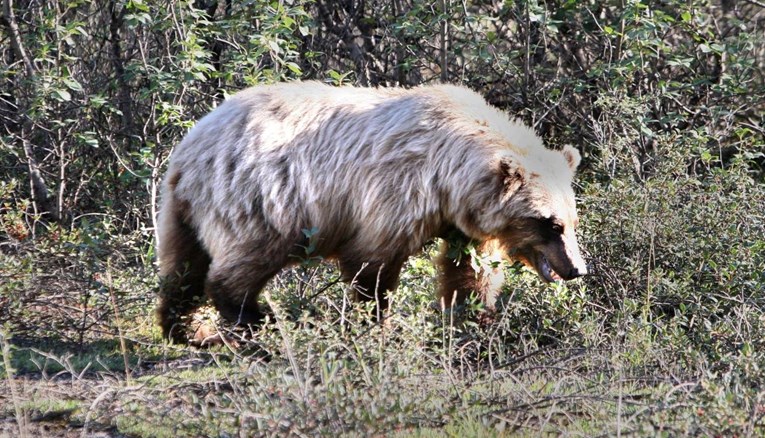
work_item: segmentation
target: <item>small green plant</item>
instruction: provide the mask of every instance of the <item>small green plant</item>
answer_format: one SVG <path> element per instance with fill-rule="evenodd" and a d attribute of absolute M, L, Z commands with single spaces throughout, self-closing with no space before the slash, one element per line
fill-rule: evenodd
<path fill-rule="evenodd" d="M 318 228 L 314 228 L 301 230 L 307 241 L 307 245 L 301 245 L 300 247 L 304 249 L 304 254 L 298 255 L 292 255 L 292 257 L 299 259 L 302 266 L 306 268 L 310 268 L 318 266 L 323 261 L 323 257 L 319 255 L 316 255 L 316 249 L 320 239 Z"/>

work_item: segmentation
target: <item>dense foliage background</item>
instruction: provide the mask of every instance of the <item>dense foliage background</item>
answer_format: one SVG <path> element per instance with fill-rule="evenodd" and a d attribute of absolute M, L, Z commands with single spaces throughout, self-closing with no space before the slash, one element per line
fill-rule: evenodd
<path fill-rule="evenodd" d="M 759 1 L 586 1 L 252 0 L 148 0 L 70 1 L 0 0 L 0 344 L 3 348 L 0 430 L 13 435 L 100 433 L 117 436 L 377 433 L 471 435 L 518 433 L 748 435 L 765 433 L 765 51 L 765 4 Z M 574 143 L 585 156 L 578 182 L 582 240 L 594 275 L 568 285 L 543 286 L 534 276 L 512 266 L 502 317 L 491 328 L 449 324 L 450 316 L 432 309 L 432 249 L 406 266 L 388 327 L 370 325 L 359 311 L 345 313 L 345 287 L 335 283 L 332 266 L 307 264 L 281 274 L 268 289 L 277 323 L 259 333 L 257 350 L 196 350 L 161 343 L 151 317 L 156 283 L 153 240 L 158 184 L 172 148 L 195 121 L 231 93 L 250 85 L 300 79 L 369 86 L 412 86 L 435 81 L 467 84 L 495 105 L 533 125 L 551 146 Z"/>

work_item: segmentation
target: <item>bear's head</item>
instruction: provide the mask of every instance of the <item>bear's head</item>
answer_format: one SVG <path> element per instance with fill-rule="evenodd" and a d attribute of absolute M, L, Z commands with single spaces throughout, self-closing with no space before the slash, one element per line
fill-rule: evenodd
<path fill-rule="evenodd" d="M 547 282 L 573 279 L 587 274 L 587 267 L 581 255 L 576 235 L 578 223 L 575 198 L 572 183 L 575 171 L 581 159 L 579 152 L 571 146 L 566 146 L 560 151 L 542 149 L 526 156 L 522 156 L 509 152 L 499 157 L 494 166 L 495 175 L 499 175 L 500 196 L 498 204 L 493 207 L 487 226 L 495 228 L 487 233 L 499 240 L 511 258 L 518 260 L 532 268 Z"/>

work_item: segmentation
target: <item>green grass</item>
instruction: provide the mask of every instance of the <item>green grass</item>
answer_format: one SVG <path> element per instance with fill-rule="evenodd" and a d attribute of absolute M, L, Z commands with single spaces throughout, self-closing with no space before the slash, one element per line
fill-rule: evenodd
<path fill-rule="evenodd" d="M 764 356 L 751 348 L 726 353 L 727 366 L 710 360 L 709 356 L 689 343 L 682 318 L 644 317 L 638 301 L 605 311 L 581 296 L 588 284 L 544 287 L 531 275 L 514 269 L 502 317 L 491 327 L 449 327 L 443 314 L 427 306 L 431 280 L 414 273 L 427 261 L 416 259 L 406 270 L 403 286 L 394 297 L 403 310 L 392 314 L 384 327 L 371 323 L 362 311 L 350 312 L 345 326 L 337 325 L 343 285 L 332 286 L 307 309 L 291 304 L 296 297 L 280 294 L 280 281 L 271 286 L 283 330 L 272 324 L 261 329 L 248 349 L 233 351 L 222 348 L 199 350 L 153 343 L 153 337 L 129 344 L 133 381 L 128 385 L 118 365 L 106 372 L 91 365 L 106 351 L 118 352 L 116 339 L 82 346 L 84 350 L 57 375 L 23 371 L 16 381 L 24 382 L 21 406 L 29 417 L 65 419 L 71 427 L 82 426 L 133 436 L 207 436 L 308 434 L 350 436 L 384 434 L 401 437 L 537 435 L 543 433 L 572 435 L 753 433 L 762 430 L 762 393 L 757 384 Z M 13 351 L 13 361 L 39 362 L 23 348 Z M 323 289 L 322 276 L 315 275 L 306 292 Z"/>

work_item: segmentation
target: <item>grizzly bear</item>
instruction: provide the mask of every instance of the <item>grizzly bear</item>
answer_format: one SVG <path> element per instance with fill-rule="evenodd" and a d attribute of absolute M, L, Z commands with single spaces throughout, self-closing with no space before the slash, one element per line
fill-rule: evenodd
<path fill-rule="evenodd" d="M 396 287 L 402 264 L 433 238 L 447 238 L 437 264 L 441 271 L 439 295 L 444 307 L 462 303 L 473 292 L 491 309 L 504 280 L 495 262 L 504 256 L 532 267 L 546 281 L 568 280 L 587 274 L 575 233 L 578 222 L 572 180 L 581 156 L 569 145 L 559 151 L 547 149 L 533 130 L 489 105 L 476 93 L 455 85 L 435 85 L 409 89 L 379 89 L 331 86 L 307 82 L 253 87 L 237 93 L 201 120 L 174 150 L 163 184 L 158 225 L 158 251 L 161 281 L 158 315 L 165 337 L 184 340 L 183 320 L 208 296 L 223 318 L 240 325 L 258 321 L 258 294 L 268 280 L 286 266 L 299 261 L 309 243 L 306 230 L 316 230 L 310 241 L 316 256 L 337 260 L 343 279 L 351 283 L 357 300 L 375 300 L 379 311 L 387 308 L 386 293 Z M 488 254 L 483 268 L 469 255 Z M 478 251 L 461 251 L 468 246 Z"/>

